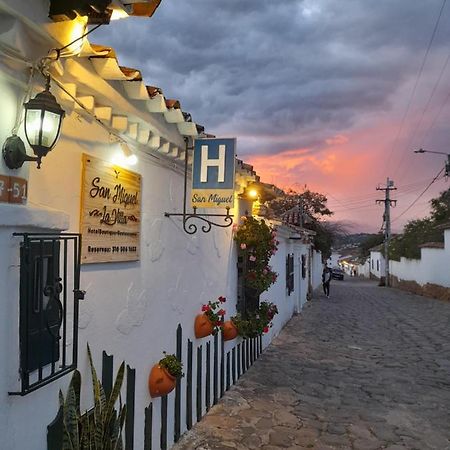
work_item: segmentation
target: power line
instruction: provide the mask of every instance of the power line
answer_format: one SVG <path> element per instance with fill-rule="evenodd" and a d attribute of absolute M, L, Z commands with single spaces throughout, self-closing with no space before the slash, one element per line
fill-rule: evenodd
<path fill-rule="evenodd" d="M 436 124 L 437 120 L 442 113 L 450 98 L 450 92 L 449 92 L 444 100 L 441 105 L 437 113 L 433 119 L 429 126 L 425 131 L 422 137 L 422 143 L 421 147 L 423 147 L 426 139 L 427 139 L 429 134 Z"/>
<path fill-rule="evenodd" d="M 425 53 L 412 90 L 408 103 L 399 128 L 393 143 L 390 154 L 386 161 L 384 171 L 386 171 L 392 158 L 395 149 L 399 138 L 403 129 L 406 118 L 408 116 L 417 88 L 419 82 L 423 72 L 426 62 L 429 53 L 437 31 L 444 8 L 447 0 L 443 0 L 437 19 L 434 26 L 432 34 Z"/>
<path fill-rule="evenodd" d="M 421 127 L 424 117 L 430 106 L 433 98 L 439 85 L 450 60 L 450 52 L 446 59 L 444 64 L 441 69 L 438 77 L 436 80 L 432 90 L 419 119 L 406 146 L 405 147 L 401 158 L 395 170 L 397 172 L 405 158 L 406 154 L 406 150 L 411 147 L 416 136 Z M 402 175 L 406 175 L 406 170 L 411 164 L 411 158 L 408 165 L 403 167 Z"/>
<path fill-rule="evenodd" d="M 416 203 L 426 192 L 436 180 L 437 180 L 444 170 L 444 168 L 442 168 L 438 173 L 431 181 L 427 186 L 411 204 L 398 216 L 392 220 L 392 222 L 396 221 L 400 218 L 413 207 Z"/>
<path fill-rule="evenodd" d="M 327 193 L 329 196 L 339 203 L 335 210 L 333 207 L 333 212 L 342 212 L 352 210 L 363 209 L 374 206 L 373 203 L 377 195 L 376 193 L 365 198 L 360 200 L 348 201 L 349 202 L 339 200 L 331 194 Z M 410 194 L 416 192 L 423 187 L 424 184 L 429 182 L 429 178 L 418 182 L 406 184 L 406 185 L 397 187 L 397 192 L 396 196 L 398 197 Z"/>

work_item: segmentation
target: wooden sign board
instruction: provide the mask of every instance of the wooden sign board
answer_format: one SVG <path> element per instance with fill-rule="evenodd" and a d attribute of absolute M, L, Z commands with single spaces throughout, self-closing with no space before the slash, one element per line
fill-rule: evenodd
<path fill-rule="evenodd" d="M 140 248 L 141 194 L 141 179 L 140 175 L 113 164 L 83 153 L 83 170 L 81 201 L 80 228 L 82 235 L 81 263 L 101 263 L 139 260 Z"/>

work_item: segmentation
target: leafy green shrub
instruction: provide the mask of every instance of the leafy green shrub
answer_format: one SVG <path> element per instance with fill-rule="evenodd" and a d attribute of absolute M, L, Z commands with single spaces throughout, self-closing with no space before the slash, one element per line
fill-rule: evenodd
<path fill-rule="evenodd" d="M 159 361 L 159 365 L 167 370 L 173 377 L 178 378 L 184 376 L 183 371 L 182 373 L 183 366 L 182 362 L 178 360 L 178 358 L 173 354 L 166 354 L 166 352 L 163 352 L 165 356 Z"/>
<path fill-rule="evenodd" d="M 271 302 L 261 302 L 259 309 L 251 313 L 248 313 L 246 317 L 243 317 L 240 313 L 230 318 L 238 330 L 239 335 L 245 338 L 253 338 L 265 333 L 267 333 L 272 325 L 272 319 L 278 312 L 277 306 Z"/>
<path fill-rule="evenodd" d="M 246 216 L 242 218 L 242 223 L 238 228 L 234 237 L 239 246 L 239 253 L 245 259 L 247 269 L 244 275 L 246 286 L 254 289 L 261 293 L 267 290 L 276 281 L 278 274 L 274 272 L 269 264 L 270 258 L 276 253 L 279 242 L 276 239 L 276 234 L 274 230 L 266 224 L 264 220 L 258 220 L 251 216 Z"/>

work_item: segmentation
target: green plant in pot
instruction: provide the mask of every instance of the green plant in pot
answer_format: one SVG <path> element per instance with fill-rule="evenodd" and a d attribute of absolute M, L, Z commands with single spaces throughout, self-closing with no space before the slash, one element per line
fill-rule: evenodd
<path fill-rule="evenodd" d="M 75 369 L 65 398 L 61 391 L 59 392 L 60 406 L 63 412 L 63 439 L 61 450 L 123 450 L 122 432 L 126 415 L 126 405 L 121 404 L 120 393 L 124 378 L 125 366 L 124 361 L 120 366 L 115 379 L 111 393 L 107 396 L 101 382 L 98 378 L 92 359 L 91 351 L 88 344 L 87 350 L 91 370 L 94 405 L 93 409 L 81 414 L 80 404 L 81 376 L 80 372 Z M 118 400 L 119 406 L 115 408 Z"/>
<path fill-rule="evenodd" d="M 272 319 L 278 312 L 277 306 L 271 302 L 261 302 L 261 303 L 258 309 L 250 313 L 248 313 L 244 316 L 240 314 L 234 315 L 231 319 L 236 327 L 239 335 L 245 338 L 253 338 L 269 332 L 269 331 L 272 326 Z"/>
<path fill-rule="evenodd" d="M 159 362 L 152 367 L 149 377 L 148 384 L 151 397 L 157 397 L 166 395 L 174 389 L 176 385 L 176 380 L 184 375 L 182 371 L 183 365 L 181 361 L 173 354 L 167 354 L 164 352 L 164 357 Z"/>
<path fill-rule="evenodd" d="M 276 239 L 276 232 L 263 220 L 259 220 L 251 216 L 243 216 L 241 225 L 237 229 L 234 239 L 237 242 L 239 254 L 245 261 L 245 274 L 244 272 L 245 287 L 254 291 L 254 295 L 258 296 L 276 282 L 277 274 L 269 264 L 271 257 L 276 253 L 279 242 Z"/>

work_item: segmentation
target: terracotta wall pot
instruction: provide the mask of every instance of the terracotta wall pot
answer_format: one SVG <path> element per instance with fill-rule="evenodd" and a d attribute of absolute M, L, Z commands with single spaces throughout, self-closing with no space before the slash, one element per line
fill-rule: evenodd
<path fill-rule="evenodd" d="M 166 395 L 172 391 L 176 385 L 176 377 L 174 377 L 164 368 L 157 364 L 152 367 L 149 377 L 148 384 L 151 397 L 158 397 Z"/>
<path fill-rule="evenodd" d="M 204 314 L 200 314 L 196 316 L 194 325 L 196 338 L 202 338 L 212 334 L 213 330 L 213 325 L 206 315 Z"/>
<path fill-rule="evenodd" d="M 234 324 L 231 320 L 224 322 L 223 329 L 223 337 L 225 341 L 231 340 L 236 338 L 238 334 L 238 330 Z"/>

